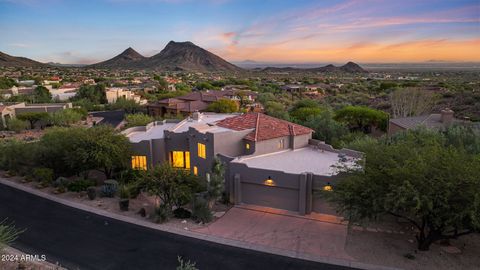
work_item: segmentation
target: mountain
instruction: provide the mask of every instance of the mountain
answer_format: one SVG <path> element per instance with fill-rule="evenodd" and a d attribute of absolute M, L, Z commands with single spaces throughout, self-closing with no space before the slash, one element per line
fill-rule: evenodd
<path fill-rule="evenodd" d="M 147 59 L 144 63 L 143 67 L 145 68 L 178 71 L 207 72 L 240 72 L 242 69 L 230 63 L 218 56 L 190 42 L 178 42 L 170 41 L 164 49 L 159 53 Z"/>
<path fill-rule="evenodd" d="M 143 61 L 147 59 L 147 58 L 143 56 L 133 49 L 134 48 L 129 47 L 124 51 L 120 54 L 108 60 L 102 62 L 87 66 L 91 68 L 123 68 L 130 69 L 138 67 L 142 65 Z"/>
<path fill-rule="evenodd" d="M 356 73 L 367 73 L 367 71 L 357 64 L 353 62 L 349 62 L 343 66 L 337 67 L 331 64 L 322 67 L 310 68 L 285 67 L 266 67 L 260 71 L 267 72 L 290 72 L 288 73 L 305 72 L 317 73 L 326 72 L 333 72 Z"/>
<path fill-rule="evenodd" d="M 0 67 L 36 67 L 47 66 L 44 64 L 24 57 L 17 57 L 6 54 L 2 52 L 0 52 Z"/>
<path fill-rule="evenodd" d="M 353 62 L 348 62 L 348 63 L 338 68 L 342 71 L 350 73 L 366 73 L 367 71 L 357 64 Z"/>

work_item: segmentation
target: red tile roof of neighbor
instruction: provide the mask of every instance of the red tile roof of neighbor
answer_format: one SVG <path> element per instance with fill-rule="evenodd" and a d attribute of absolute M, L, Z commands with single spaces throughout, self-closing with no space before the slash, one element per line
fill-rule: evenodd
<path fill-rule="evenodd" d="M 216 123 L 218 126 L 238 131 L 240 130 L 255 129 L 244 138 L 253 141 L 260 141 L 292 135 L 294 136 L 308 134 L 314 131 L 309 128 L 283 120 L 260 113 L 249 113 L 241 115 L 227 118 Z"/>

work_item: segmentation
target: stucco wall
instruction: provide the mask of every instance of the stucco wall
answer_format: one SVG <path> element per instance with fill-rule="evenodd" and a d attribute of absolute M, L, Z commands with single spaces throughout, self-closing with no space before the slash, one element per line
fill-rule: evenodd
<path fill-rule="evenodd" d="M 260 141 L 254 143 L 254 146 L 255 150 L 254 155 L 260 155 L 274 152 L 283 150 L 291 147 L 291 142 L 289 136 L 285 136 L 283 137 L 275 138 L 270 140 Z M 279 142 L 282 138 L 284 141 L 284 145 L 283 149 L 278 147 Z"/>

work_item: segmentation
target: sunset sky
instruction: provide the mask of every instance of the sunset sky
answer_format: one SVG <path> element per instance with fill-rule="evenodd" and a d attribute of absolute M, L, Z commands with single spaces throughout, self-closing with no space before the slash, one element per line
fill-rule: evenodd
<path fill-rule="evenodd" d="M 181 41 L 190 41 L 231 61 L 252 60 L 285 63 L 341 62 L 354 61 L 362 63 L 381 62 L 418 62 L 431 60 L 454 61 L 480 61 L 480 0 L 398 0 L 394 1 L 370 0 L 311 0 L 102 0 L 92 1 L 54 0 L 0 0 L 0 51 L 13 55 L 27 57 L 44 62 L 78 63 L 87 64 L 111 58 L 130 46 L 145 56 L 150 56 L 160 51 L 170 40 Z"/>

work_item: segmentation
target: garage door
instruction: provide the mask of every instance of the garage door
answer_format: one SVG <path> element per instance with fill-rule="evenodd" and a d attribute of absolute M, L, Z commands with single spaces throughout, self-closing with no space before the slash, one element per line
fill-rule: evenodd
<path fill-rule="evenodd" d="M 284 188 L 272 186 L 268 186 L 249 183 L 241 183 L 241 195 L 242 203 L 269 207 L 276 208 L 293 211 L 298 211 L 299 207 L 298 206 L 299 203 L 298 190 L 294 189 Z"/>

